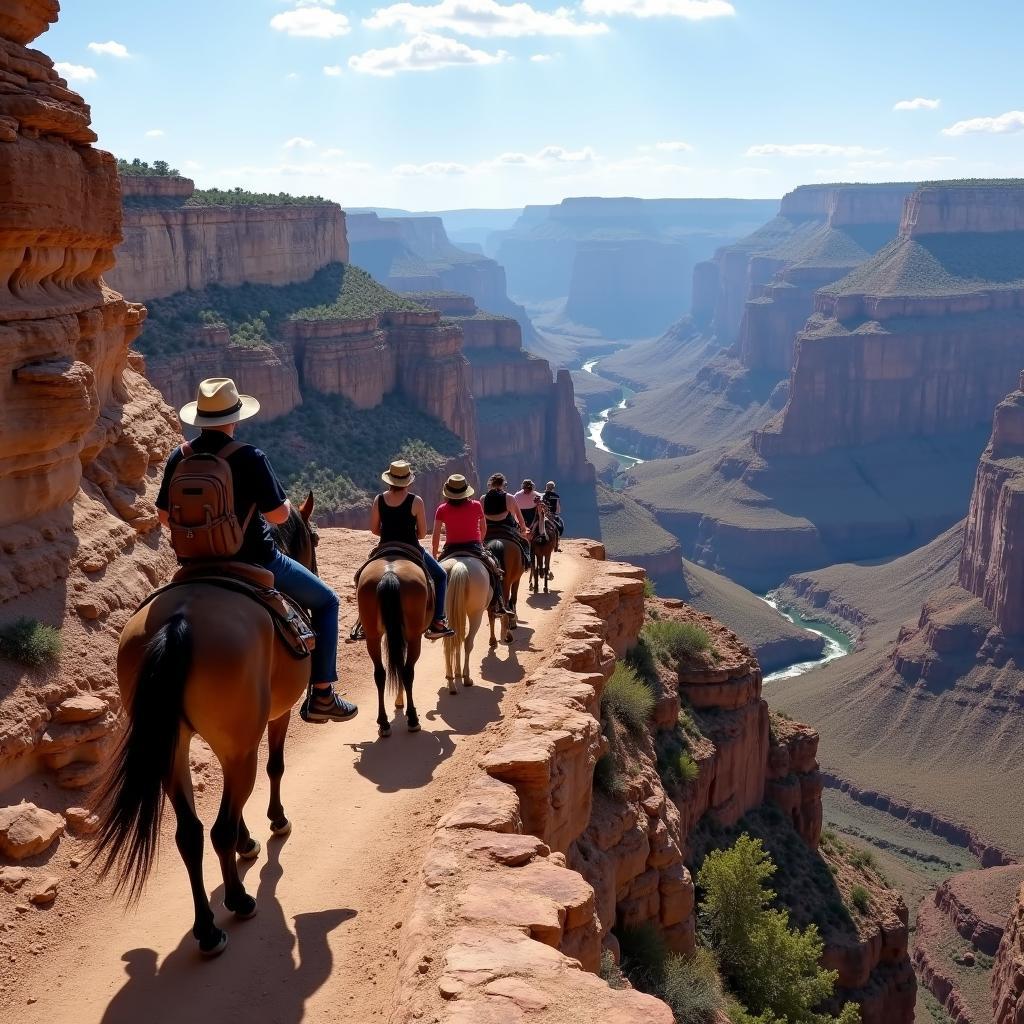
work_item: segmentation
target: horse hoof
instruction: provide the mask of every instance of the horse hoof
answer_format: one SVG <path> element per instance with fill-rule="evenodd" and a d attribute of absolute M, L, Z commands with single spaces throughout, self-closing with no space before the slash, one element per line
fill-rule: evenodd
<path fill-rule="evenodd" d="M 283 824 L 277 825 L 273 823 L 271 825 L 271 834 L 276 837 L 284 837 L 290 835 L 292 828 L 292 824 L 289 819 L 284 819 Z"/>
<path fill-rule="evenodd" d="M 243 850 L 239 850 L 237 854 L 240 859 L 248 861 L 255 860 L 259 855 L 261 851 L 261 844 L 255 839 L 251 839 L 250 844 Z"/>
<path fill-rule="evenodd" d="M 498 642 L 496 639 L 492 639 L 489 641 L 489 645 L 492 649 L 493 648 L 498 646 Z"/>
<path fill-rule="evenodd" d="M 230 905 L 225 901 L 226 908 L 232 912 L 237 919 L 242 920 L 248 920 L 252 918 L 256 915 L 258 907 L 256 899 L 246 894 L 239 903 L 237 907 Z"/>
<path fill-rule="evenodd" d="M 386 738 L 390 737 L 391 733 L 391 729 L 390 725 L 386 726 L 379 726 L 378 733 L 380 738 Z"/>
<path fill-rule="evenodd" d="M 421 730 L 421 726 L 418 721 L 417 722 L 408 724 L 407 728 L 409 733 L 416 733 Z"/>
<path fill-rule="evenodd" d="M 471 687 L 474 685 L 474 681 L 468 677 L 464 677 L 463 682 L 464 687 Z"/>
<path fill-rule="evenodd" d="M 457 695 L 458 689 L 453 685 L 449 685 L 448 690 L 449 695 Z"/>
<path fill-rule="evenodd" d="M 206 958 L 213 958 L 219 956 L 225 949 L 228 943 L 228 935 L 222 930 L 216 929 L 213 936 L 213 945 L 204 944 L 202 940 L 199 941 L 199 949 L 202 956 Z"/>

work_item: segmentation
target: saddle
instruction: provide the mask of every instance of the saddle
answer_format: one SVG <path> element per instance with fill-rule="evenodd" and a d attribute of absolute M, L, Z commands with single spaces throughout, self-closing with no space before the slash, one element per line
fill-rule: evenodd
<path fill-rule="evenodd" d="M 423 556 L 423 550 L 417 545 L 411 545 L 400 542 L 390 542 L 385 544 L 380 544 L 373 548 L 367 558 L 354 574 L 354 583 L 358 586 L 361 574 L 366 567 L 373 562 L 381 559 L 396 560 L 406 560 L 415 563 L 422 571 L 432 602 L 436 603 L 436 596 L 433 581 L 426 567 Z"/>
<path fill-rule="evenodd" d="M 504 570 L 479 543 L 462 543 L 446 544 L 439 554 L 438 561 L 442 562 L 446 559 L 459 556 L 472 557 L 484 564 L 484 565 L 492 575 L 497 575 L 499 579 L 504 576 Z"/>
<path fill-rule="evenodd" d="M 169 583 L 150 594 L 139 606 L 139 610 L 164 593 L 184 585 L 199 583 L 215 586 L 248 596 L 269 612 L 277 633 L 291 655 L 299 659 L 308 657 L 316 645 L 316 637 L 306 613 L 301 607 L 274 587 L 273 574 L 267 569 L 248 563 L 233 561 L 216 560 L 191 562 L 179 568 Z"/>
<path fill-rule="evenodd" d="M 489 523 L 486 532 L 485 543 L 495 540 L 510 541 L 518 545 L 522 553 L 524 566 L 528 566 L 531 561 L 529 543 L 517 530 L 502 523 Z"/>

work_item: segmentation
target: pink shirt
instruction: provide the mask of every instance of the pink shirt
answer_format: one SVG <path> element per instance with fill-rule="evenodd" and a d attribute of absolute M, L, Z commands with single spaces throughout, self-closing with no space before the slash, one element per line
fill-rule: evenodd
<path fill-rule="evenodd" d="M 435 521 L 443 524 L 445 528 L 445 543 L 450 544 L 473 543 L 482 542 L 482 525 L 485 521 L 482 505 L 478 500 L 470 499 L 463 504 L 454 506 L 446 502 L 440 505 L 435 512 Z"/>
<path fill-rule="evenodd" d="M 540 496 L 535 490 L 528 492 L 521 490 L 514 495 L 515 501 L 520 510 L 533 509 L 536 503 L 540 500 Z"/>

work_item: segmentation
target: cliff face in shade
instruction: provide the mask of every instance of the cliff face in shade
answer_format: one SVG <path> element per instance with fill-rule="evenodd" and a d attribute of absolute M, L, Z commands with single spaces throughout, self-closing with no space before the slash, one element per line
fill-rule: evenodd
<path fill-rule="evenodd" d="M 194 188 L 188 178 L 128 177 L 121 182 L 125 203 L 123 242 L 116 251 L 117 266 L 109 274 L 111 284 L 126 293 L 143 300 L 161 298 L 186 290 L 199 290 L 216 283 L 227 287 L 244 283 L 287 284 L 306 280 L 325 265 L 348 260 L 344 213 L 337 204 L 258 206 L 185 206 Z"/>
<path fill-rule="evenodd" d="M 57 18 L 57 3 L 8 0 L 0 14 L 0 401 L 0 620 L 28 615 L 60 627 L 64 655 L 60 664 L 32 673 L 9 661 L 0 660 L 0 788 L 36 767 L 57 771 L 60 783 L 84 785 L 107 747 L 116 700 L 111 661 L 118 628 L 170 562 L 152 502 L 155 471 L 176 441 L 177 422 L 144 377 L 142 360 L 128 351 L 147 314 L 103 283 L 121 236 L 120 195 L 114 157 L 94 148 L 89 107 L 59 78 L 48 56 L 24 46 Z M 85 690 L 97 695 L 90 726 L 76 734 L 53 721 L 57 704 Z M 37 761 L 37 747 L 45 740 L 47 754 Z"/>
<path fill-rule="evenodd" d="M 1024 329 L 1024 186 L 1008 182 L 1005 186 L 982 188 L 947 185 L 922 187 L 907 199 L 898 237 L 851 274 L 818 292 L 814 314 L 798 337 L 787 407 L 755 437 L 755 448 L 764 456 L 816 454 L 833 447 L 870 443 L 896 437 L 923 436 L 965 430 L 986 423 L 996 402 L 1017 382 Z"/>
<path fill-rule="evenodd" d="M 1011 910 L 997 954 L 992 977 L 992 1002 L 993 1024 L 1019 1024 L 1024 1018 L 1024 887 L 1022 887 Z"/>
<path fill-rule="evenodd" d="M 1021 586 L 1024 569 L 1024 398 L 1024 377 L 1022 373 L 1021 388 L 996 407 L 992 438 L 980 461 L 966 526 L 965 542 L 958 575 L 960 585 L 982 600 L 1003 632 L 1012 635 L 1024 635 L 1024 597 Z"/>
<path fill-rule="evenodd" d="M 560 485 L 578 485 L 593 491 L 594 468 L 587 462 L 582 421 L 577 410 L 571 376 L 564 369 L 553 379 L 550 363 L 523 350 L 519 324 L 513 319 L 479 311 L 467 296 L 424 296 L 417 299 L 446 313 L 446 323 L 461 329 L 465 355 L 469 362 L 469 387 L 474 399 L 477 425 L 477 465 L 483 475 L 499 470 L 518 486 L 518 481 L 530 477 L 541 487 L 547 479 L 555 479 Z"/>

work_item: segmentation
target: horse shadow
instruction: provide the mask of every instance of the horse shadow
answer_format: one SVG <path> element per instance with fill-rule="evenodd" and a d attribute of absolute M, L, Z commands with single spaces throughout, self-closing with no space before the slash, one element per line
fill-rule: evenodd
<path fill-rule="evenodd" d="M 406 729 L 404 712 L 398 711 L 392 721 L 393 732 L 390 737 L 349 744 L 358 757 L 354 766 L 359 774 L 373 782 L 380 792 L 393 792 L 424 787 L 431 781 L 436 768 L 454 752 L 455 744 L 450 730 L 425 730 L 410 734 Z M 431 712 L 423 716 L 430 719 Z"/>
<path fill-rule="evenodd" d="M 283 872 L 280 862 L 280 841 L 269 844 L 268 859 L 261 869 L 258 890 L 259 913 L 252 922 L 231 921 L 225 925 L 230 937 L 227 951 L 214 961 L 202 960 L 190 931 L 160 965 L 156 949 L 134 948 L 122 954 L 127 978 L 106 1008 L 101 1024 L 133 1024 L 144 1019 L 148 1024 L 180 1024 L 184 1019 L 230 1021 L 252 1016 L 274 1024 L 300 1024 L 306 1016 L 305 1004 L 331 976 L 334 961 L 327 938 L 339 925 L 355 916 L 354 909 L 336 908 L 295 916 L 293 932 L 274 893 Z M 297 945 L 298 964 L 292 960 Z"/>
<path fill-rule="evenodd" d="M 527 605 L 532 608 L 537 608 L 547 610 L 555 607 L 560 603 L 561 597 L 561 592 L 553 588 L 550 592 L 544 593 L 543 591 L 529 594 L 527 598 Z"/>

